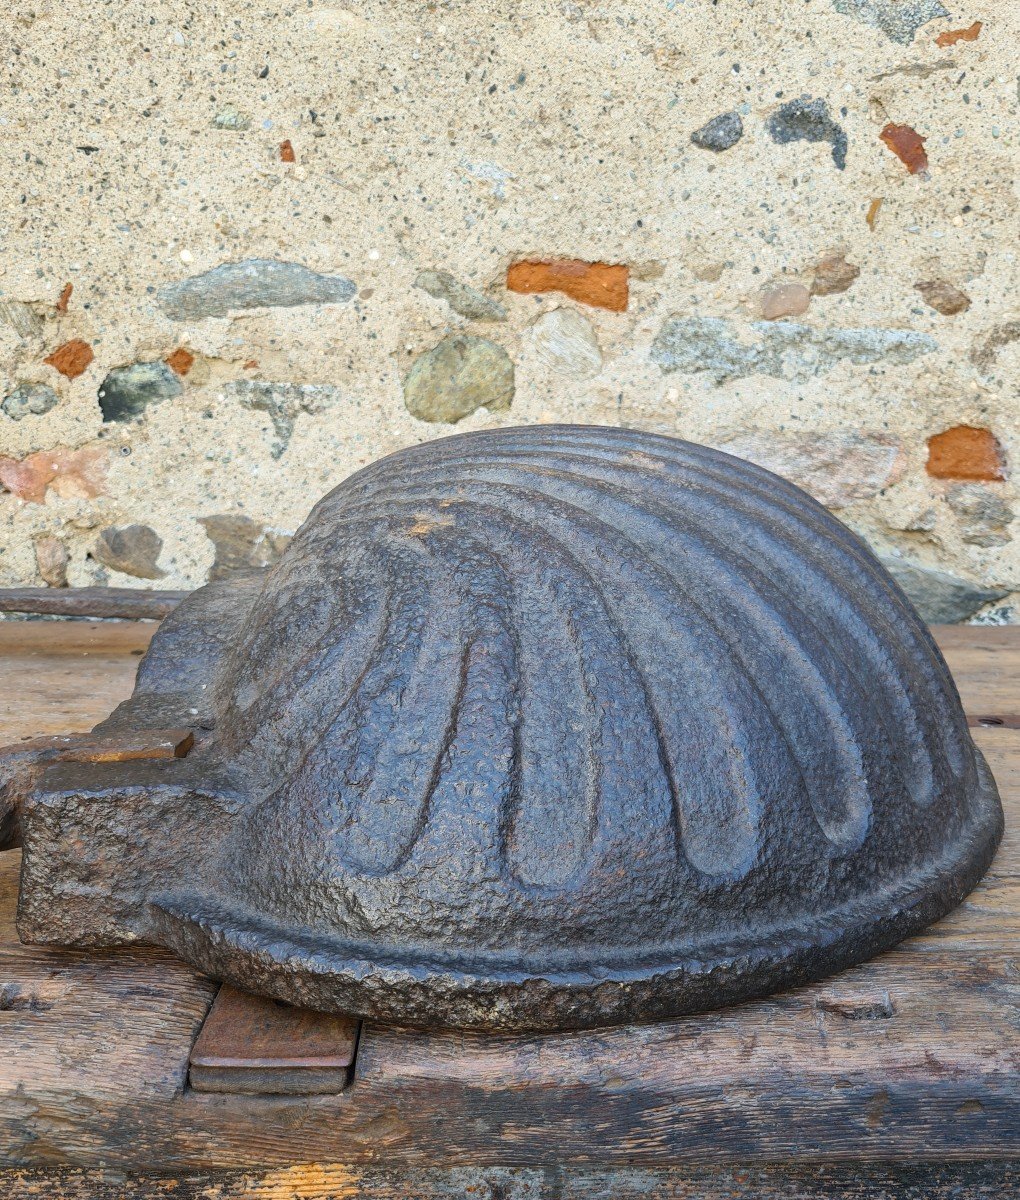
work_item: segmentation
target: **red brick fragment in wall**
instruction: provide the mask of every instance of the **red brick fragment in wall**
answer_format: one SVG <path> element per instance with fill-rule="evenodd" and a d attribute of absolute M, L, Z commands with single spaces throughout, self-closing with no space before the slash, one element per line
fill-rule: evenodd
<path fill-rule="evenodd" d="M 51 489 L 62 499 L 83 499 L 97 497 L 104 492 L 109 463 L 105 449 L 97 447 L 87 447 L 77 450 L 59 448 L 34 453 L 21 460 L 0 456 L 0 484 L 10 492 L 27 503 L 44 503 L 47 491 Z"/>
<path fill-rule="evenodd" d="M 935 44 L 941 48 L 951 47 L 962 41 L 968 42 L 976 40 L 982 28 L 982 21 L 975 21 L 972 25 L 964 29 L 944 31 L 935 38 Z"/>
<path fill-rule="evenodd" d="M 296 163 L 296 158 L 295 153 L 290 139 L 283 141 L 279 147 L 280 160 L 285 163 Z"/>
<path fill-rule="evenodd" d="M 67 378 L 72 380 L 78 377 L 86 370 L 93 360 L 94 356 L 92 349 L 87 343 L 79 339 L 75 339 L 63 344 L 44 360 L 46 364 L 51 366 Z"/>
<path fill-rule="evenodd" d="M 990 430 L 968 426 L 956 426 L 929 438 L 927 470 L 930 476 L 943 479 L 985 481 L 1000 481 L 1006 478 L 1004 454 L 1000 443 Z"/>
<path fill-rule="evenodd" d="M 73 292 L 73 286 L 69 281 L 63 288 L 57 301 L 55 307 L 56 312 L 63 313 L 67 312 L 70 299 Z"/>
<path fill-rule="evenodd" d="M 525 260 L 513 263 L 508 269 L 506 285 L 509 291 L 526 294 L 539 294 L 549 292 L 559 292 L 581 303 L 617 312 L 626 311 L 629 298 L 629 266 L 570 259 L 542 261 Z"/>
<path fill-rule="evenodd" d="M 173 351 L 164 361 L 179 376 L 186 376 L 194 364 L 195 356 L 183 346 Z"/>
<path fill-rule="evenodd" d="M 912 175 L 928 169 L 928 160 L 924 147 L 925 138 L 920 135 L 911 126 L 889 123 L 881 130 L 879 137 L 885 144 L 904 164 Z"/>

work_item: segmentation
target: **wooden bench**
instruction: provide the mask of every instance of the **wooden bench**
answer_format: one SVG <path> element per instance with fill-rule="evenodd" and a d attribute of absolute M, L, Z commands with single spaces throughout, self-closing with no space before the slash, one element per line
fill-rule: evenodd
<path fill-rule="evenodd" d="M 829 980 L 763 1001 L 668 1024 L 537 1038 L 425 1033 L 363 1025 L 358 1031 L 349 1084 L 333 1094 L 242 1095 L 203 1091 L 189 1083 L 189 1060 L 218 986 L 167 954 L 153 951 L 84 953 L 21 946 L 13 929 L 20 854 L 0 854 L 0 1197 L 234 1198 L 445 1197 L 624 1200 L 637 1196 L 721 1200 L 893 1197 L 1003 1200 L 1020 1194 L 1020 629 L 954 627 L 937 630 L 981 746 L 998 780 L 1007 812 L 1006 839 L 984 883 L 946 920 L 877 960 Z M 0 741 L 87 729 L 130 692 L 136 662 L 155 627 L 152 623 L 4 621 L 0 623 Z M 291 1029 L 315 1028 L 316 1018 L 290 1011 Z"/>

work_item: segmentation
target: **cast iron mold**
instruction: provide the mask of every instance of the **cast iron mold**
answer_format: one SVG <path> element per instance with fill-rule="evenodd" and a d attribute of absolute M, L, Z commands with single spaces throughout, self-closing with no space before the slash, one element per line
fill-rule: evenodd
<path fill-rule="evenodd" d="M 943 659 L 909 602 L 859 539 L 798 488 L 753 465 L 699 445 L 619 429 L 560 426 L 469 433 L 402 451 L 357 473 L 319 502 L 275 569 L 202 587 L 166 619 L 140 666 L 134 695 L 94 732 L 103 745 L 189 728 L 196 742 L 187 757 L 43 762 L 7 774 L 25 850 L 17 927 L 24 941 L 83 946 L 158 943 L 219 979 L 296 1004 L 409 1025 L 501 1030 L 563 1029 L 675 1017 L 796 985 L 866 959 L 945 914 L 980 880 L 1001 837 L 1002 808 Z"/>

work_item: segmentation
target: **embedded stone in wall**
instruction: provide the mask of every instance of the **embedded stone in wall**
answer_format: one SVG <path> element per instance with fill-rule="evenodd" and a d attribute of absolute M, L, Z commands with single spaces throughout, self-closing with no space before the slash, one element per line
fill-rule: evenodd
<path fill-rule="evenodd" d="M 0 301 L 0 321 L 14 330 L 24 342 L 41 336 L 44 328 L 44 323 L 42 318 L 29 303 L 13 300 Z"/>
<path fill-rule="evenodd" d="M 702 282 L 717 282 L 729 264 L 723 260 L 712 260 L 696 255 L 687 260 L 687 265 L 696 279 Z"/>
<path fill-rule="evenodd" d="M 808 309 L 811 296 L 807 288 L 799 283 L 783 283 L 767 286 L 762 292 L 759 298 L 760 314 L 763 319 L 770 321 L 789 316 L 801 315 Z"/>
<path fill-rule="evenodd" d="M 1012 343 L 1020 340 L 1020 320 L 1012 320 L 993 326 L 987 334 L 975 341 L 970 354 L 971 361 L 981 372 L 987 372 L 997 363 L 999 350 Z"/>
<path fill-rule="evenodd" d="M 356 287 L 352 281 L 340 275 L 331 276 L 319 274 L 298 263 L 264 259 L 249 259 L 224 264 L 196 276 L 164 285 L 157 291 L 157 301 L 169 317 L 178 321 L 227 316 L 234 311 L 266 307 L 287 307 L 346 303 L 356 294 Z"/>
<path fill-rule="evenodd" d="M 272 458 L 280 458 L 289 444 L 298 414 L 317 414 L 343 401 L 345 395 L 340 388 L 330 385 L 250 380 L 236 380 L 227 384 L 223 391 L 227 397 L 237 399 L 245 408 L 268 413 L 276 436 L 271 448 Z"/>
<path fill-rule="evenodd" d="M 935 44 L 941 48 L 951 47 L 960 42 L 971 42 L 977 39 L 984 24 L 978 19 L 967 27 L 945 31 L 937 36 L 934 40 Z"/>
<path fill-rule="evenodd" d="M 930 624 L 941 623 L 959 623 L 971 617 L 983 606 L 1009 594 L 1008 590 L 985 588 L 948 573 L 926 567 L 908 560 L 890 555 L 881 557 L 882 563 L 912 602 L 923 619 Z"/>
<path fill-rule="evenodd" d="M 927 472 L 934 477 L 944 479 L 984 481 L 1000 481 L 1006 478 L 1004 453 L 995 435 L 988 429 L 961 425 L 946 430 L 929 438 L 927 444 L 928 449 Z"/>
<path fill-rule="evenodd" d="M 166 364 L 178 375 L 183 377 L 188 375 L 195 363 L 195 355 L 182 345 L 176 349 L 165 358 Z"/>
<path fill-rule="evenodd" d="M 111 370 L 99 387 L 98 398 L 104 422 L 123 422 L 131 420 L 143 414 L 149 405 L 179 396 L 184 392 L 179 377 L 165 362 L 159 360 L 150 362 L 140 362 Z"/>
<path fill-rule="evenodd" d="M 51 450 L 36 452 L 21 460 L 0 456 L 0 484 L 14 495 L 28 503 L 44 503 L 48 490 L 52 489 L 59 498 L 94 498 L 104 493 L 109 463 L 105 449 L 98 447 L 90 447 L 74 450 L 59 447 Z"/>
<path fill-rule="evenodd" d="M 513 361 L 502 347 L 484 338 L 462 335 L 454 335 L 444 339 L 435 347 L 418 358 L 405 379 L 404 388 L 405 405 L 412 416 L 424 421 L 454 423 L 483 407 L 493 411 L 503 411 L 511 406 L 515 389 Z"/>
<path fill-rule="evenodd" d="M 500 322 L 506 320 L 507 312 L 505 306 L 478 290 L 460 282 L 447 272 L 429 269 L 421 271 L 415 280 L 415 286 L 435 298 L 446 302 L 455 312 L 469 320 L 488 322 Z"/>
<path fill-rule="evenodd" d="M 125 527 L 109 527 L 102 531 L 91 550 L 92 557 L 113 570 L 139 578 L 154 579 L 163 578 L 167 573 L 157 566 L 157 561 L 162 550 L 162 540 L 150 526 L 133 524 Z"/>
<path fill-rule="evenodd" d="M 950 16 L 948 10 L 937 0 L 831 0 L 835 11 L 878 29 L 890 39 L 906 45 L 913 40 L 917 29 L 924 24 L 936 18 Z"/>
<path fill-rule="evenodd" d="M 34 548 L 38 573 L 46 585 L 52 587 L 64 587 L 68 586 L 67 571 L 69 556 L 66 546 L 59 538 L 51 534 L 45 534 L 35 539 Z"/>
<path fill-rule="evenodd" d="M 743 328 L 721 317 L 677 316 L 666 319 L 652 345 L 650 355 L 664 373 L 710 373 L 717 383 L 757 373 L 799 382 L 829 371 L 842 360 L 858 365 L 883 364 L 903 366 L 938 348 L 936 341 L 927 334 L 906 330 L 870 327 L 818 329 L 787 321 L 753 322 L 747 327 L 756 340 L 748 341 L 737 334 Z"/>
<path fill-rule="evenodd" d="M 847 262 L 843 253 L 831 253 L 822 257 L 814 268 L 810 291 L 813 296 L 820 296 L 845 293 L 860 274 L 860 268 L 854 264 Z"/>
<path fill-rule="evenodd" d="M 54 350 L 44 361 L 71 381 L 83 374 L 94 359 L 94 354 L 89 344 L 80 339 L 72 339 Z"/>
<path fill-rule="evenodd" d="M 800 140 L 811 142 L 827 142 L 830 146 L 834 164 L 841 170 L 845 169 L 848 144 L 847 137 L 841 126 L 831 117 L 827 103 L 822 98 L 812 99 L 808 96 L 801 96 L 783 104 L 768 117 L 767 128 L 772 140 L 778 144 L 785 144 Z"/>
<path fill-rule="evenodd" d="M 0 402 L 0 411 L 13 420 L 18 422 L 28 416 L 45 414 L 53 409 L 59 403 L 59 398 L 52 388 L 45 385 L 27 383 L 18 386 Z"/>
<path fill-rule="evenodd" d="M 914 287 L 922 296 L 927 305 L 942 315 L 951 316 L 967 310 L 971 304 L 971 298 L 945 280 L 934 280 L 915 283 Z"/>
<path fill-rule="evenodd" d="M 197 519 L 214 545 L 215 558 L 207 579 L 212 582 L 240 572 L 266 568 L 276 564 L 292 536 L 272 531 L 244 514 L 218 514 Z"/>
<path fill-rule="evenodd" d="M 909 125 L 889 123 L 879 133 L 880 139 L 900 160 L 911 174 L 919 174 L 927 170 L 929 164 L 924 145 L 927 139 Z"/>
<path fill-rule="evenodd" d="M 582 380 L 591 378 L 600 372 L 602 365 L 602 353 L 592 323 L 581 313 L 573 309 L 556 309 L 543 315 L 532 325 L 532 339 L 537 355 L 545 364 L 561 374 Z"/>
<path fill-rule="evenodd" d="M 956 484 L 946 491 L 946 501 L 957 518 L 961 538 L 966 542 L 984 547 L 1003 546 L 1012 540 L 1008 527 L 1014 521 L 1014 514 L 1004 499 L 989 489 L 978 484 Z"/>
<path fill-rule="evenodd" d="M 710 150 L 717 153 L 730 149 L 739 141 L 743 134 L 743 125 L 739 112 L 731 111 L 715 116 L 691 134 L 691 142 L 700 148 Z"/>
<path fill-rule="evenodd" d="M 231 131 L 248 131 L 251 126 L 251 119 L 249 115 L 239 110 L 233 105 L 227 105 L 213 117 L 211 124 L 213 128 Z"/>
<path fill-rule="evenodd" d="M 808 492 L 827 507 L 838 509 L 875 496 L 901 479 L 908 464 L 900 442 L 885 434 L 848 431 L 831 433 L 778 434 L 751 434 L 735 438 L 721 445 L 720 449 L 755 463 L 789 480 Z"/>
<path fill-rule="evenodd" d="M 558 292 L 581 303 L 618 312 L 626 311 L 629 299 L 629 269 L 627 265 L 569 259 L 559 260 L 525 260 L 512 263 L 507 272 L 507 288 L 511 291 L 524 294 L 540 294 Z"/>

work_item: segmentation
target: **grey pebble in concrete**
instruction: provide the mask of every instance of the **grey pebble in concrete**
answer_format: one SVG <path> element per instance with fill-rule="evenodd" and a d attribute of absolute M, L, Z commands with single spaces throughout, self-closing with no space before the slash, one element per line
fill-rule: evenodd
<path fill-rule="evenodd" d="M 651 356 L 664 373 L 678 372 L 688 374 L 708 371 L 717 382 L 757 374 L 800 381 L 827 372 L 843 359 L 860 366 L 883 362 L 888 365 L 905 365 L 938 348 L 936 341 L 927 334 L 909 330 L 868 327 L 852 328 L 817 328 L 780 320 L 753 322 L 747 327 L 737 326 L 722 317 L 669 317 L 652 344 Z M 740 335 L 745 327 L 758 340 L 750 341 Z"/>
<path fill-rule="evenodd" d="M 435 298 L 446 302 L 455 312 L 469 320 L 499 322 L 506 320 L 507 311 L 504 305 L 474 288 L 460 282 L 448 272 L 430 269 L 421 271 L 415 280 L 415 286 Z"/>
<path fill-rule="evenodd" d="M 692 133 L 691 138 L 692 143 L 700 148 L 720 152 L 730 149 L 739 141 L 743 134 L 743 125 L 740 115 L 734 110 L 716 116 Z"/>
<path fill-rule="evenodd" d="M 13 420 L 18 422 L 27 416 L 36 415 L 43 415 L 55 408 L 60 399 L 52 388 L 39 384 L 22 384 L 9 393 L 0 404 L 0 411 Z"/>
<path fill-rule="evenodd" d="M 933 19 L 950 15 L 947 9 L 937 0 L 833 0 L 832 6 L 836 12 L 876 28 L 892 40 L 904 44 L 909 44 L 920 27 Z"/>
<path fill-rule="evenodd" d="M 344 391 L 332 385 L 250 380 L 237 380 L 228 384 L 225 389 L 225 396 L 236 399 L 247 409 L 268 413 L 277 437 L 271 450 L 272 458 L 280 458 L 289 444 L 298 414 L 316 414 L 341 402 L 344 398 Z"/>
<path fill-rule="evenodd" d="M 157 299 L 164 312 L 174 320 L 196 320 L 209 317 L 225 317 L 233 311 L 267 307 L 289 307 L 310 304 L 343 304 L 356 294 L 354 282 L 344 277 L 319 274 L 298 263 L 266 259 L 248 259 L 238 262 L 226 263 L 197 276 L 165 285 L 158 290 Z"/>
<path fill-rule="evenodd" d="M 1008 594 L 1008 590 L 983 588 L 951 574 L 892 556 L 882 556 L 882 563 L 909 598 L 927 623 L 959 623 L 971 617 L 983 606 Z"/>
<path fill-rule="evenodd" d="M 99 387 L 98 398 L 104 422 L 125 422 L 142 415 L 149 405 L 179 396 L 183 390 L 179 377 L 164 361 L 140 362 L 111 370 Z"/>
<path fill-rule="evenodd" d="M 848 144 L 847 135 L 839 124 L 832 118 L 825 100 L 801 96 L 785 103 L 771 114 L 767 122 L 768 131 L 773 141 L 780 145 L 800 140 L 830 143 L 833 161 L 839 170 L 845 169 Z"/>

